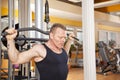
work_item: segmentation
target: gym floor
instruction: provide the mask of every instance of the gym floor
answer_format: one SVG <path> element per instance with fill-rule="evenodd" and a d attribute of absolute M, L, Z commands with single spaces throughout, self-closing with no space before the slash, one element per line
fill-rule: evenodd
<path fill-rule="evenodd" d="M 68 79 L 66 80 L 74 80 L 72 79 L 77 80 L 84 80 L 83 68 L 70 68 L 68 76 Z M 101 74 L 97 74 L 97 78 L 96 76 L 97 80 L 120 80 L 120 73 L 118 74 L 114 74 L 110 72 L 105 76 Z"/>

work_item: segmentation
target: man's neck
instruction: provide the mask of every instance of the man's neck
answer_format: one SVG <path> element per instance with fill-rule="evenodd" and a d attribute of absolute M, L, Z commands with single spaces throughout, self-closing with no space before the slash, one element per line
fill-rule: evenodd
<path fill-rule="evenodd" d="M 48 41 L 46 44 L 49 48 L 55 52 L 60 53 L 61 53 L 62 49 L 57 47 L 52 41 Z"/>

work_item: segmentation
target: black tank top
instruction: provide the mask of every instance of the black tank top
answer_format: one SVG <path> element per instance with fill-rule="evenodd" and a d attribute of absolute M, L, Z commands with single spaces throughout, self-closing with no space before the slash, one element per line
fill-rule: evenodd
<path fill-rule="evenodd" d="M 46 56 L 42 61 L 38 62 L 36 62 L 36 65 L 40 74 L 40 80 L 66 80 L 67 79 L 68 69 L 67 63 L 68 57 L 66 52 L 63 48 L 62 51 L 62 53 L 61 54 L 57 54 L 54 52 L 44 44 L 45 48 L 46 48 L 46 52 L 47 52 Z"/>

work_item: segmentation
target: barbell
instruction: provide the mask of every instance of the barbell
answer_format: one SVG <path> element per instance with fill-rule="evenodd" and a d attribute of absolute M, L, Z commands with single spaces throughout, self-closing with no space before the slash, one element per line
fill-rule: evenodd
<path fill-rule="evenodd" d="M 44 42 L 48 41 L 48 39 L 42 38 L 28 38 L 24 35 L 19 35 L 19 32 L 28 31 L 36 31 L 46 35 L 49 35 L 49 31 L 44 31 L 40 29 L 33 27 L 21 28 L 17 27 L 14 29 L 17 29 L 18 34 L 15 39 L 15 45 L 18 50 L 20 45 L 21 47 L 25 45 L 26 43 L 26 41 L 37 41 Z M 7 27 L 4 29 L 3 30 L 1 34 L 1 40 L 4 46 L 7 47 L 7 40 L 5 36 L 9 34 L 8 33 L 4 31 L 9 28 Z M 79 39 L 75 37 L 73 37 L 75 40 L 79 41 Z M 69 34 L 66 35 L 69 36 Z M 17 24 L 17 26 L 18 26 L 18 25 Z"/>
<path fill-rule="evenodd" d="M 32 42 L 37 41 L 44 42 L 48 41 L 48 39 L 42 38 L 28 38 L 24 35 L 19 35 L 19 32 L 28 31 L 36 31 L 46 35 L 49 35 L 49 32 L 47 31 L 39 30 L 41 29 L 31 27 L 27 28 L 19 28 L 18 30 L 18 27 L 14 29 L 17 29 L 18 34 L 14 40 L 15 40 L 15 47 L 19 50 L 20 45 L 21 47 L 25 45 L 27 41 L 34 41 Z M 7 47 L 7 40 L 5 36 L 9 34 L 6 32 L 5 31 L 9 28 L 7 27 L 4 29 L 3 30 L 1 34 L 1 40 L 4 46 Z"/>

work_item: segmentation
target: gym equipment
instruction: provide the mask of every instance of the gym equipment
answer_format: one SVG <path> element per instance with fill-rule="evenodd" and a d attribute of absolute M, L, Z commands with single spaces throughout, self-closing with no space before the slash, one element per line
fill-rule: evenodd
<path fill-rule="evenodd" d="M 15 45 L 18 50 L 20 45 L 21 47 L 25 45 L 26 41 L 31 41 L 29 40 L 34 41 L 46 42 L 48 39 L 38 38 L 26 38 L 25 35 L 19 35 L 19 32 L 28 31 L 37 31 L 46 35 L 49 35 L 49 32 L 45 31 L 47 32 L 41 30 L 37 28 L 19 28 L 21 29 L 17 29 L 18 33 L 18 34 L 15 39 Z M 8 33 L 4 31 L 9 28 L 7 27 L 2 31 L 1 36 L 2 36 L 1 39 L 2 42 L 5 47 L 7 47 L 7 41 L 5 37 L 7 34 L 8 36 Z"/>
<path fill-rule="evenodd" d="M 4 31 L 6 30 L 10 27 L 8 27 L 4 28 L 1 32 L 1 40 L 4 46 L 7 47 L 7 42 L 4 34 L 2 37 L 2 33 L 6 32 Z M 18 29 L 19 28 L 19 24 L 16 24 L 15 27 L 15 29 Z M 18 48 L 18 44 L 15 43 L 16 48 Z M 19 34 L 18 32 L 18 34 L 17 37 Z"/>
<path fill-rule="evenodd" d="M 37 31 L 44 34 L 49 35 L 49 32 L 47 30 L 46 32 L 37 28 L 31 27 L 27 27 L 29 28 L 23 28 L 17 29 L 18 32 L 29 31 Z M 4 36 L 8 34 L 8 33 L 4 31 L 5 32 L 2 32 L 1 36 Z"/>
<path fill-rule="evenodd" d="M 120 49 L 115 49 L 116 53 L 117 61 L 117 69 L 120 73 Z"/>
<path fill-rule="evenodd" d="M 116 59 L 116 60 L 117 66 L 116 64 L 117 68 L 117 69 L 120 73 L 120 49 L 116 47 L 116 41 L 114 40 L 109 40 L 110 52 L 113 53 L 114 53 L 114 55 L 110 54 L 114 57 L 111 58 Z"/>
<path fill-rule="evenodd" d="M 77 41 L 74 41 L 74 45 L 72 45 L 70 51 L 70 56 L 71 54 L 70 59 L 71 67 L 75 68 L 79 68 L 83 66 L 83 59 L 78 56 L 82 54 L 82 50 L 80 49 L 82 49 L 82 45 Z M 74 55 L 74 57 L 71 56 Z M 75 52 L 72 52 L 73 51 Z"/>
<path fill-rule="evenodd" d="M 79 41 L 79 39 L 75 37 L 71 37 L 73 38 L 78 41 Z M 69 36 L 69 34 L 66 35 Z"/>
<path fill-rule="evenodd" d="M 50 20 L 49 15 L 49 7 L 48 0 L 46 0 L 45 7 L 45 17 L 44 21 L 48 24 Z"/>
<path fill-rule="evenodd" d="M 31 27 L 27 28 L 22 28 L 18 29 L 18 27 L 16 28 L 18 32 L 17 38 L 16 36 L 15 41 L 15 45 L 18 50 L 19 46 L 21 46 L 21 47 L 25 45 L 25 44 L 27 40 L 31 41 L 29 40 L 36 41 L 45 42 L 49 39 L 37 38 L 26 38 L 25 35 L 19 35 L 19 32 L 28 31 L 37 31 L 43 34 L 48 35 L 49 35 L 49 32 L 48 31 L 44 31 L 37 28 L 32 27 L 31 29 Z M 6 46 L 7 48 L 7 41 L 5 37 L 7 34 L 8 36 L 8 33 L 4 31 L 9 28 L 7 27 L 2 31 L 1 36 L 2 36 L 1 40 L 5 47 Z M 76 40 L 79 41 L 79 39 L 75 37 L 72 37 Z M 68 33 L 67 35 L 69 35 Z"/>
<path fill-rule="evenodd" d="M 45 17 L 44 21 L 47 23 L 47 30 L 48 28 L 48 24 L 50 20 L 49 15 L 49 5 L 48 0 L 46 0 L 45 7 Z"/>
<path fill-rule="evenodd" d="M 27 63 L 27 67 L 26 69 L 25 64 L 22 64 L 14 66 L 15 67 L 19 68 L 19 70 L 18 75 L 13 76 L 15 77 L 15 80 L 20 80 L 25 79 L 30 80 L 31 76 L 31 74 L 30 69 L 31 71 L 30 66 L 31 68 L 30 62 Z M 30 49 L 31 48 L 31 44 L 30 46 L 31 43 L 28 43 L 27 45 L 27 49 Z M 28 75 L 25 74 L 27 73 Z M 15 68 L 14 67 L 14 69 L 15 69 Z M 26 71 L 27 69 L 27 72 Z"/>
<path fill-rule="evenodd" d="M 38 41 L 43 42 L 45 42 L 49 39 L 45 39 L 33 38 L 27 38 L 23 35 L 19 35 L 19 32 L 28 31 L 37 31 L 46 35 L 49 35 L 49 32 L 46 31 L 46 32 L 36 28 L 19 28 L 21 29 L 17 29 L 18 33 L 18 34 L 15 39 L 15 44 L 17 49 L 20 50 L 22 49 L 18 49 L 23 46 L 28 42 L 29 46 L 30 46 L 30 43 L 32 42 Z M 14 76 L 14 77 L 15 80 L 17 79 L 18 80 L 24 79 L 28 78 L 28 80 L 30 79 L 30 71 L 29 73 L 30 69 L 30 62 L 28 65 L 28 69 L 29 69 L 27 73 L 28 73 L 28 76 L 25 76 L 21 74 L 22 72 L 21 71 L 26 71 L 22 69 L 21 69 L 20 73 L 19 71 L 19 76 Z M 5 37 L 7 34 L 8 36 L 8 33 L 4 31 L 9 28 L 6 28 L 2 31 L 1 36 L 2 36 L 1 39 L 4 46 L 7 46 L 7 41 Z M 31 47 L 27 47 L 28 50 L 29 48 Z M 13 75 L 14 75 L 14 71 L 13 71 Z M 14 68 L 12 69 L 14 70 Z M 22 66 L 22 65 L 21 64 L 21 66 Z M 15 66 L 14 65 L 14 67 L 15 67 Z M 30 42 L 30 41 L 31 41 L 31 42 Z"/>
<path fill-rule="evenodd" d="M 109 54 L 109 52 L 106 45 L 103 41 L 99 41 L 98 44 L 99 53 L 98 51 L 99 55 L 99 56 L 101 60 L 99 64 L 99 66 L 101 70 L 100 72 L 96 72 L 98 73 L 106 75 L 106 73 L 110 71 L 114 73 L 118 72 L 117 71 L 116 63 L 117 65 L 116 61 L 112 60 L 114 61 L 111 61 L 107 54 Z"/>

